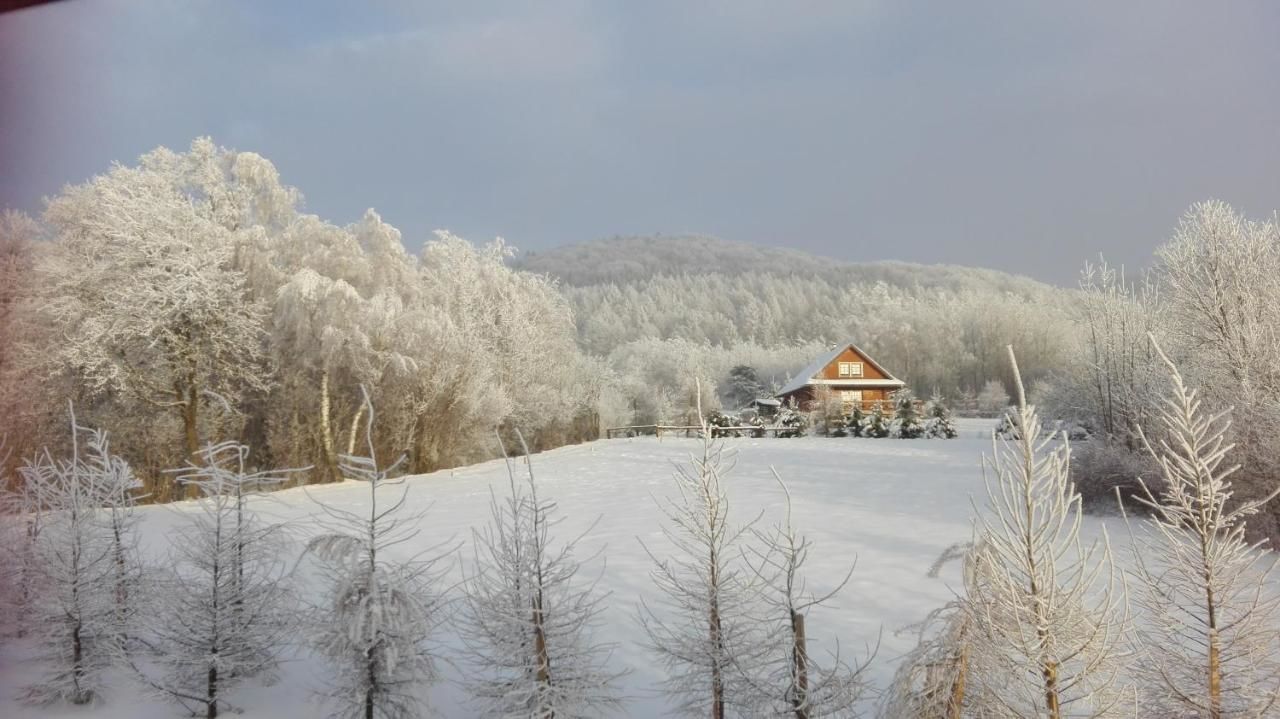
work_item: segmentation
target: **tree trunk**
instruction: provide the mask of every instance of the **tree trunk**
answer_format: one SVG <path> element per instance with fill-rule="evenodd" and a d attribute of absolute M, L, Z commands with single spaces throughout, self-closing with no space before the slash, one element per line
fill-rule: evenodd
<path fill-rule="evenodd" d="M 325 481 L 335 481 L 337 477 L 337 460 L 330 418 L 331 409 L 330 388 L 330 372 L 325 368 L 321 373 L 319 418 L 322 447 L 324 458 L 324 473 Z"/>
<path fill-rule="evenodd" d="M 793 662 L 794 694 L 792 698 L 795 719 L 810 719 L 808 696 L 809 682 L 807 667 L 807 655 L 805 621 L 805 616 L 793 610 L 791 614 L 791 624 L 793 636 Z"/>
<path fill-rule="evenodd" d="M 217 704 L 217 690 L 218 676 L 216 667 L 210 666 L 208 671 L 207 682 L 206 719 L 216 719 L 218 715 Z"/>
<path fill-rule="evenodd" d="M 550 663 L 543 615 L 541 594 L 540 592 L 533 598 L 533 616 L 535 660 L 537 664 L 536 681 L 548 690 L 551 682 Z M 538 703 L 537 710 L 544 713 L 537 714 L 538 719 L 554 719 L 554 710 L 546 706 L 540 697 Z"/>
<path fill-rule="evenodd" d="M 193 465 L 199 462 L 199 438 L 198 431 L 199 395 L 195 380 L 194 373 L 191 373 L 184 388 L 182 381 L 175 381 L 175 391 L 178 397 L 182 399 L 181 410 L 186 448 L 190 460 Z M 189 485 L 186 489 L 185 496 L 189 499 L 196 498 L 199 490 L 193 485 Z M 183 496 L 183 491 L 174 492 L 174 496 Z"/>
<path fill-rule="evenodd" d="M 352 420 L 346 452 L 349 455 L 354 455 L 359 434 L 360 424 L 365 408 L 363 402 L 356 412 Z"/>

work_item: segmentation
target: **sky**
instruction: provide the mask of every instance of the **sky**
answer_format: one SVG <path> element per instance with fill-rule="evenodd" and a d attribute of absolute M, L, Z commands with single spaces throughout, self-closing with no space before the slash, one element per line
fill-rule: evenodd
<path fill-rule="evenodd" d="M 373 206 L 415 246 L 441 227 L 478 242 L 498 236 L 529 251 L 618 235 L 698 233 L 859 261 L 891 259 L 990 267 L 1072 285 L 1084 261 L 1099 255 L 1132 268 L 1145 266 L 1193 201 L 1221 198 L 1254 217 L 1271 217 L 1280 197 L 1280 2 L 822 2 L 700 1 L 437 3 L 402 0 L 271 2 L 224 0 L 70 0 L 0 15 L 0 206 L 39 213 L 47 196 L 161 145 L 183 150 L 197 135 L 269 158 L 305 198 L 305 209 L 343 225 Z"/>

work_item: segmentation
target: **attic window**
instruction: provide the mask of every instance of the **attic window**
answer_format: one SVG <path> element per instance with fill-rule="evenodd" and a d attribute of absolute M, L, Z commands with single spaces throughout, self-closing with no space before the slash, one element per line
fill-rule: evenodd
<path fill-rule="evenodd" d="M 839 377 L 863 377 L 863 363 L 859 362 L 840 362 L 838 365 Z"/>

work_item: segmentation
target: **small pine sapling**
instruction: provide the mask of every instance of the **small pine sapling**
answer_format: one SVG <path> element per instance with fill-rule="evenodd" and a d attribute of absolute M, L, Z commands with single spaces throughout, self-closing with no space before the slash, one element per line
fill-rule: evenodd
<path fill-rule="evenodd" d="M 864 434 L 866 437 L 877 438 L 885 438 L 889 437 L 891 432 L 889 422 L 884 412 L 882 403 L 876 401 L 869 416 Z"/>
<path fill-rule="evenodd" d="M 307 551 L 322 561 L 321 572 L 327 584 L 323 604 L 314 610 L 314 644 L 336 672 L 323 696 L 335 706 L 331 716 L 346 719 L 414 719 L 429 711 L 420 691 L 439 679 L 436 660 L 426 644 L 444 617 L 445 598 L 437 588 L 441 573 L 437 568 L 446 549 L 440 544 L 407 561 L 394 558 L 388 550 L 410 541 L 418 534 L 425 512 L 405 512 L 409 490 L 403 478 L 391 479 L 405 460 L 404 456 L 386 468 L 378 465 L 373 444 L 374 411 L 365 391 L 367 456 L 341 455 L 339 464 L 342 476 L 368 485 L 368 507 L 363 513 L 319 502 L 327 517 L 325 533 L 308 542 Z M 386 489 L 399 488 L 399 496 L 382 503 Z"/>
<path fill-rule="evenodd" d="M 675 476 L 678 495 L 661 505 L 666 518 L 661 531 L 671 546 L 671 556 L 659 557 L 652 547 L 640 542 L 653 563 L 652 580 L 662 600 L 653 606 L 641 599 L 639 619 L 651 649 L 666 670 L 665 689 L 684 713 L 709 715 L 714 719 L 724 719 L 729 712 L 750 709 L 750 677 L 755 675 L 770 650 L 770 638 L 764 635 L 753 618 L 759 616 L 760 587 L 740 557 L 744 538 L 751 525 L 735 527 L 730 524 L 729 501 L 723 481 L 732 464 L 703 421 L 701 452 L 691 457 L 689 466 L 678 467 Z"/>
<path fill-rule="evenodd" d="M 245 467 L 250 448 L 231 441 L 206 447 L 196 458 L 200 463 L 177 471 L 178 486 L 193 487 L 200 498 L 198 508 L 172 542 L 175 553 L 166 576 L 157 581 L 154 612 L 148 644 L 165 672 L 154 678 L 139 670 L 146 683 L 162 696 L 197 715 L 213 719 L 229 707 L 225 694 L 246 678 L 254 677 L 268 684 L 275 680 L 280 648 L 292 627 L 286 607 L 288 570 L 280 555 L 285 539 L 282 525 L 261 522 L 247 504 L 254 492 L 286 482 L 285 472 L 249 472 Z"/>
<path fill-rule="evenodd" d="M 849 436 L 854 437 L 862 437 L 866 428 L 867 420 L 860 403 L 854 405 L 852 410 L 845 420 L 846 429 Z"/>
<path fill-rule="evenodd" d="M 553 548 L 550 533 L 559 522 L 555 503 L 540 498 L 531 464 L 524 482 L 517 482 L 511 459 L 506 457 L 510 494 L 501 501 L 491 492 L 489 527 L 473 532 L 476 570 L 465 582 L 461 633 L 472 669 L 466 683 L 488 717 L 582 719 L 600 716 L 619 704 L 617 681 L 624 673 L 608 667 L 614 648 L 593 639 L 607 594 L 596 591 L 594 581 L 579 586 L 576 580 L 580 565 L 575 556 L 577 539 Z M 527 461 L 528 449 L 517 431 Z"/>
<path fill-rule="evenodd" d="M 950 439 L 958 437 L 958 433 L 952 420 L 950 411 L 940 394 L 935 393 L 929 401 L 926 413 L 926 420 L 924 428 L 924 437 Z"/>
<path fill-rule="evenodd" d="M 921 437 L 925 428 L 921 425 L 914 395 L 907 389 L 897 392 L 894 398 L 895 412 L 897 423 L 897 437 L 903 439 L 913 439 Z"/>
<path fill-rule="evenodd" d="M 870 661 L 870 656 L 859 665 L 851 666 L 840 658 L 838 643 L 825 668 L 810 652 L 812 626 L 807 622 L 810 610 L 827 602 L 843 589 L 852 575 L 853 569 L 831 590 L 819 597 L 808 591 L 803 571 L 813 543 L 797 531 L 793 524 L 791 495 L 778 473 L 772 471 L 785 496 L 785 518 L 768 532 L 751 529 L 756 542 L 747 548 L 747 560 L 762 586 L 762 602 L 768 614 L 761 619 L 772 639 L 768 656 L 761 662 L 760 676 L 752 678 L 757 703 L 753 715 L 784 716 L 800 719 L 852 715 L 856 704 L 868 690 L 861 674 Z"/>
<path fill-rule="evenodd" d="M 1156 345 L 1155 350 L 1168 367 L 1172 387 L 1154 416 L 1161 426 L 1160 438 L 1154 441 L 1139 427 L 1139 437 L 1163 473 L 1165 488 L 1158 498 L 1144 485 L 1138 500 L 1150 511 L 1134 541 L 1135 575 L 1138 581 L 1134 600 L 1144 615 L 1136 633 L 1141 661 L 1134 663 L 1147 691 L 1143 704 L 1160 709 L 1162 716 L 1189 715 L 1211 717 L 1270 716 L 1280 704 L 1280 617 L 1277 613 L 1278 597 L 1267 583 L 1276 563 L 1260 545 L 1246 541 L 1246 521 L 1280 492 L 1280 488 L 1264 499 L 1233 503 L 1230 477 L 1238 467 L 1223 464 L 1232 447 L 1225 438 L 1230 427 L 1229 410 L 1213 414 L 1203 411 L 1196 391 L 1187 388 L 1176 366 Z"/>

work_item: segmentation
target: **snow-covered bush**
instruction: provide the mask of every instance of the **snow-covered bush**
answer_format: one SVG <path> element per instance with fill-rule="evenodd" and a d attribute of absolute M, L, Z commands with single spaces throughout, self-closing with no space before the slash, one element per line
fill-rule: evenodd
<path fill-rule="evenodd" d="M 466 683 L 483 710 L 484 717 L 562 717 L 566 719 L 596 717 L 619 703 L 617 681 L 623 673 L 608 666 L 614 648 L 593 639 L 607 595 L 595 590 L 594 582 L 579 580 L 575 538 L 554 548 L 550 531 L 560 522 L 554 502 L 539 498 L 531 463 L 523 481 L 517 481 L 512 463 L 508 457 L 509 495 L 501 500 L 493 493 L 490 500 L 491 524 L 473 534 L 475 553 L 474 569 L 465 581 L 462 634 L 470 667 Z"/>
<path fill-rule="evenodd" d="M 710 429 L 714 438 L 731 437 L 735 437 L 740 436 L 740 430 L 726 428 L 741 426 L 741 420 L 735 415 L 718 411 L 713 411 L 707 414 L 706 422 Z"/>
<path fill-rule="evenodd" d="M 751 427 L 750 436 L 754 438 L 763 438 L 766 434 L 766 428 L 769 422 L 763 417 L 758 414 L 753 414 L 745 420 L 745 424 Z"/>
<path fill-rule="evenodd" d="M 1158 467 L 1146 455 L 1131 451 L 1123 446 L 1098 441 L 1072 444 L 1071 478 L 1087 510 L 1103 513 L 1112 513 L 1118 510 L 1117 495 L 1127 510 L 1143 513 L 1146 508 L 1137 500 L 1146 493 L 1141 487 L 1144 483 L 1157 497 L 1162 495 L 1164 486 Z"/>
<path fill-rule="evenodd" d="M 780 438 L 789 438 L 802 437 L 807 433 L 809 426 L 809 420 L 806 414 L 789 407 L 785 407 L 780 410 L 775 418 L 776 436 Z"/>
<path fill-rule="evenodd" d="M 846 418 L 842 415 L 837 415 L 827 420 L 827 436 L 834 437 L 843 437 L 848 436 L 848 431 L 846 423 Z"/>
<path fill-rule="evenodd" d="M 1015 408 L 1010 407 L 1005 409 L 998 422 L 994 430 L 994 434 L 998 439 L 1013 440 L 1019 440 L 1022 436 L 1021 426 L 1022 416 Z"/>

